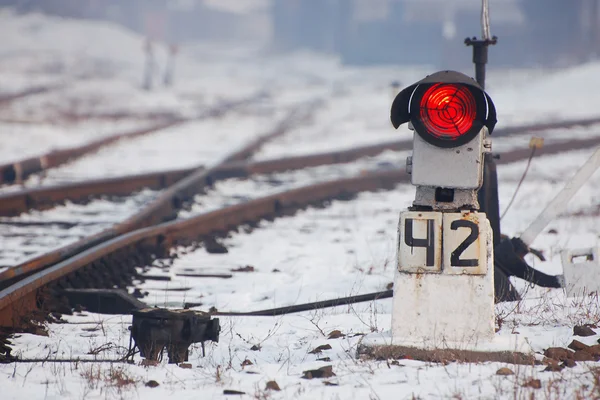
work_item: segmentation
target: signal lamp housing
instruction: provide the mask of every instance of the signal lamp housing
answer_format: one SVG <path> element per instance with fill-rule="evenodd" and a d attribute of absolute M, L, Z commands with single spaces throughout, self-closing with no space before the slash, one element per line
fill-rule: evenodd
<path fill-rule="evenodd" d="M 461 73 L 453 71 L 443 71 L 431 75 L 401 91 L 396 97 L 391 107 L 391 122 L 396 129 L 402 124 L 410 121 L 415 130 L 422 139 L 435 146 L 445 148 L 457 147 L 469 142 L 486 126 L 490 135 L 493 130 L 497 120 L 495 107 L 489 95 L 471 78 Z"/>

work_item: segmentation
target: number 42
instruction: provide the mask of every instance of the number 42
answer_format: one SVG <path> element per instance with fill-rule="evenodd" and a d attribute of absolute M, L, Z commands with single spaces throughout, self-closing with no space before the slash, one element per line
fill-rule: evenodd
<path fill-rule="evenodd" d="M 449 273 L 462 273 L 467 268 L 474 273 L 484 273 L 486 262 L 486 245 L 485 240 L 486 234 L 482 238 L 480 221 L 483 219 L 486 224 L 485 215 L 480 213 L 464 216 L 458 213 L 449 213 L 442 216 L 441 213 L 419 213 L 415 215 L 409 211 L 404 219 L 400 245 L 401 257 L 399 268 L 408 271 L 418 269 L 418 264 L 432 272 L 440 270 L 440 258 L 443 247 L 443 264 L 452 268 L 460 268 L 464 270 Z M 474 272 L 474 268 L 482 269 L 482 271 Z"/>

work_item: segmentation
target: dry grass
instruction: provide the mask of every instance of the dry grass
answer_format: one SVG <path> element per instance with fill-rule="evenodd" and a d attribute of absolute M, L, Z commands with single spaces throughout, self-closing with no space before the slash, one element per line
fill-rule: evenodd
<path fill-rule="evenodd" d="M 126 390 L 133 389 L 140 381 L 140 379 L 135 378 L 126 371 L 125 367 L 112 364 L 106 369 L 102 364 L 89 364 L 83 366 L 80 374 L 84 381 L 84 393 L 88 393 L 99 390 L 105 393 L 109 398 L 117 394 L 120 398 Z"/>

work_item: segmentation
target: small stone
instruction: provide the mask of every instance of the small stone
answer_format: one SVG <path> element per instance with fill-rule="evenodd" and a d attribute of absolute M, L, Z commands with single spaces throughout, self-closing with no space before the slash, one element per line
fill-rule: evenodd
<path fill-rule="evenodd" d="M 266 384 L 266 390 L 270 390 L 279 391 L 281 390 L 277 382 L 275 381 L 268 381 Z"/>
<path fill-rule="evenodd" d="M 248 360 L 250 359 L 245 359 L 241 364 L 241 366 L 242 368 L 246 366 L 253 365 L 252 361 Z"/>
<path fill-rule="evenodd" d="M 345 336 L 340 330 L 334 330 L 330 332 L 328 336 L 328 339 L 334 339 L 341 338 Z"/>
<path fill-rule="evenodd" d="M 555 229 L 551 229 L 546 233 L 551 234 L 558 234 L 558 231 Z"/>
<path fill-rule="evenodd" d="M 564 368 L 565 367 L 572 368 L 576 366 L 577 365 L 575 360 L 571 359 L 567 359 L 560 365 Z"/>
<path fill-rule="evenodd" d="M 336 383 L 329 381 L 323 381 L 323 384 L 326 386 L 338 386 L 338 383 Z"/>
<path fill-rule="evenodd" d="M 277 273 L 282 272 L 278 269 L 276 268 L 272 270 L 273 273 Z"/>
<path fill-rule="evenodd" d="M 596 334 L 589 326 L 582 325 L 584 326 L 575 326 L 573 330 L 575 336 L 580 336 L 584 337 L 597 335 Z"/>
<path fill-rule="evenodd" d="M 574 353 L 573 359 L 576 361 L 597 361 L 598 357 L 595 356 L 586 351 L 582 350 L 579 350 Z"/>
<path fill-rule="evenodd" d="M 261 349 L 260 345 L 254 345 L 249 349 L 253 351 L 257 351 L 261 350 Z"/>
<path fill-rule="evenodd" d="M 557 363 L 553 364 L 549 364 L 543 371 L 556 372 L 558 372 L 565 368 L 565 366 L 564 365 L 560 365 Z"/>
<path fill-rule="evenodd" d="M 585 350 L 588 352 L 596 356 L 600 356 L 600 344 L 596 345 L 590 346 Z"/>
<path fill-rule="evenodd" d="M 531 379 L 522 385 L 525 387 L 529 387 L 535 389 L 539 389 L 542 387 L 541 382 L 541 380 L 537 379 Z"/>
<path fill-rule="evenodd" d="M 192 364 L 188 363 L 181 363 L 180 362 L 179 367 L 185 369 L 190 369 L 192 368 Z"/>
<path fill-rule="evenodd" d="M 514 373 L 511 369 L 504 367 L 502 368 L 501 368 L 496 371 L 496 375 L 506 376 L 513 375 L 514 375 Z"/>
<path fill-rule="evenodd" d="M 147 382 L 146 381 L 145 386 L 152 388 L 158 387 L 159 385 L 159 383 L 158 382 L 154 380 L 151 380 Z"/>
<path fill-rule="evenodd" d="M 394 286 L 393 282 L 391 282 L 386 285 L 386 289 L 389 290 L 393 289 L 393 284 Z"/>
<path fill-rule="evenodd" d="M 315 370 L 311 370 L 303 371 L 303 375 L 302 378 L 304 379 L 323 378 L 328 378 L 334 376 L 336 376 L 332 369 L 331 365 L 327 366 L 325 366 Z"/>
<path fill-rule="evenodd" d="M 544 351 L 544 355 L 549 358 L 559 361 L 563 361 L 569 358 L 573 358 L 573 353 L 570 351 L 566 349 L 558 347 L 552 347 L 550 348 L 549 348 Z"/>
<path fill-rule="evenodd" d="M 309 354 L 316 354 L 320 353 L 324 350 L 328 350 L 332 349 L 331 345 L 327 344 L 323 345 L 321 345 L 310 351 L 309 350 Z"/>
<path fill-rule="evenodd" d="M 35 327 L 32 333 L 35 335 L 41 336 L 48 337 L 49 335 L 45 328 L 41 327 Z"/>
<path fill-rule="evenodd" d="M 331 360 L 330 357 L 324 357 L 322 358 L 318 358 L 317 361 L 328 362 L 332 361 Z"/>
<path fill-rule="evenodd" d="M 248 265 L 247 266 L 241 267 L 234 269 L 230 270 L 233 272 L 254 272 L 255 270 L 256 269 L 252 266 Z"/>
<path fill-rule="evenodd" d="M 573 340 L 569 345 L 568 348 L 569 348 L 575 351 L 584 350 L 590 349 L 588 348 L 591 347 L 577 340 Z"/>

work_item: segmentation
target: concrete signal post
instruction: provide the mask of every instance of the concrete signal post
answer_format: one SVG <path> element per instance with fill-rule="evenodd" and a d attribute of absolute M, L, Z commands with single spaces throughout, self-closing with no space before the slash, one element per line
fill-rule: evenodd
<path fill-rule="evenodd" d="M 491 151 L 491 134 L 496 123 L 496 110 L 491 98 L 474 80 L 463 74 L 452 71 L 443 71 L 431 75 L 401 91 L 396 97 L 391 107 L 391 120 L 395 129 L 407 122 L 414 135 L 412 155 L 407 159 L 407 170 L 416 189 L 415 201 L 408 211 L 401 212 L 398 230 L 397 269 L 395 273 L 391 331 L 386 334 L 365 338 L 358 353 L 392 352 L 386 356 L 409 355 L 413 358 L 432 360 L 431 354 L 441 355 L 440 351 L 496 352 L 496 355 L 514 350 L 506 341 L 500 350 L 495 343 L 493 233 L 485 214 L 479 212 L 478 191 L 482 184 L 485 154 Z M 379 353 L 376 357 L 387 357 Z"/>

